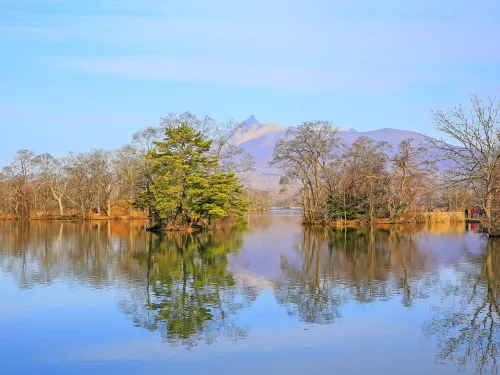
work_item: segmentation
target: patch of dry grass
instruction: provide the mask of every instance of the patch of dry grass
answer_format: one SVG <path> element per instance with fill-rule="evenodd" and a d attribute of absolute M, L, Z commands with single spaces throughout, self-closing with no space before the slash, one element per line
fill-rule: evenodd
<path fill-rule="evenodd" d="M 460 212 L 442 212 L 436 211 L 438 212 L 427 212 L 415 213 L 413 219 L 408 220 L 412 222 L 423 223 L 444 223 L 461 222 L 465 222 L 465 217 L 464 213 Z"/>

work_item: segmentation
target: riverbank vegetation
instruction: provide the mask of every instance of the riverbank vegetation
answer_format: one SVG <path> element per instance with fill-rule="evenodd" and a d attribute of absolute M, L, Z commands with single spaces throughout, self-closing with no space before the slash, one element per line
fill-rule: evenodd
<path fill-rule="evenodd" d="M 384 142 L 377 142 L 367 137 L 358 137 L 349 148 L 340 139 L 336 129 L 331 124 L 323 122 L 308 122 L 288 131 L 285 137 L 277 142 L 271 163 L 284 171 L 280 182 L 284 189 L 300 188 L 304 210 L 304 223 L 309 224 L 321 222 L 358 220 L 362 222 L 375 223 L 380 217 L 391 221 L 408 220 L 407 215 L 419 216 L 424 207 L 435 203 L 436 197 L 429 196 L 435 171 L 432 164 L 425 159 L 425 149 L 414 146 L 411 139 L 404 140 L 396 153 L 389 157 L 390 145 Z"/>
<path fill-rule="evenodd" d="M 204 204 L 209 206 L 207 195 L 222 187 L 230 187 L 233 192 L 241 188 L 236 174 L 251 170 L 254 164 L 253 157 L 237 146 L 233 140 L 235 134 L 242 128 L 243 124 L 230 121 L 220 123 L 209 117 L 199 118 L 188 112 L 181 114 L 171 114 L 161 120 L 159 126 L 146 128 L 134 134 L 130 143 L 117 150 L 112 151 L 97 149 L 80 153 L 70 152 L 66 156 L 57 158 L 47 153 L 38 154 L 28 150 L 21 150 L 15 155 L 14 160 L 0 171 L 0 219 L 86 219 L 147 218 L 149 212 L 144 205 L 145 193 L 151 194 L 159 189 L 159 174 L 164 173 L 165 182 L 170 163 L 166 161 L 166 156 L 159 156 L 161 152 L 156 143 L 164 141 L 167 130 L 189 127 L 192 131 L 203 135 L 205 168 L 198 176 L 207 174 L 209 170 L 217 170 L 218 176 L 210 174 L 210 181 L 205 181 Z M 253 192 L 241 191 L 243 197 L 264 197 L 265 193 L 253 189 Z M 194 162 L 181 168 L 186 176 L 194 172 L 191 168 L 199 168 Z M 215 213 L 213 209 L 210 215 L 202 218 L 209 221 L 214 218 Z M 163 206 L 156 211 L 151 207 L 151 214 L 166 211 Z M 194 194 L 195 182 L 189 180 L 191 192 Z M 259 206 L 263 206 L 266 199 L 260 198 Z M 220 195 L 210 197 L 215 200 L 222 199 Z M 170 174 L 170 182 L 174 181 L 174 175 Z M 199 220 L 197 216 L 189 220 Z M 187 211 L 182 211 L 185 218 Z"/>
<path fill-rule="evenodd" d="M 470 110 L 460 106 L 448 112 L 434 111 L 434 126 L 445 138 L 427 137 L 425 142 L 418 143 L 410 138 L 402 140 L 394 149 L 387 143 L 361 136 L 347 145 L 340 139 L 337 127 L 326 121 L 306 122 L 288 129 L 285 136 L 276 142 L 270 165 L 282 170 L 280 185 L 285 194 L 279 198 L 252 187 L 243 185 L 242 173 L 253 170 L 255 165 L 252 155 L 240 148 L 235 140 L 245 124 L 231 121 L 220 123 L 208 117 L 200 119 L 188 112 L 179 115 L 171 114 L 161 120 L 159 126 L 146 128 L 134 134 L 131 143 L 115 151 L 98 150 L 82 153 L 71 153 L 58 159 L 47 153 L 39 154 L 26 150 L 19 151 L 12 162 L 0 171 L 0 219 L 79 219 L 150 218 L 152 227 L 168 229 L 210 228 L 222 217 L 240 214 L 246 210 L 262 211 L 274 206 L 303 207 L 305 224 L 345 223 L 352 220 L 360 224 L 436 221 L 464 221 L 464 208 L 483 207 L 488 216 L 495 210 L 492 204 L 500 179 L 499 102 L 491 99 L 485 101 L 471 95 Z"/>
<path fill-rule="evenodd" d="M 403 139 L 395 151 L 387 142 L 379 142 L 364 136 L 359 137 L 350 145 L 344 144 L 338 134 L 338 130 L 330 123 L 322 121 L 307 122 L 288 130 L 285 136 L 276 143 L 270 164 L 284 171 L 280 183 L 284 190 L 298 190 L 304 209 L 304 224 L 312 224 L 356 220 L 362 223 L 375 223 L 381 220 L 393 223 L 441 220 L 450 221 L 463 221 L 465 217 L 461 213 L 465 207 L 483 206 L 490 217 L 493 194 L 499 186 L 499 164 L 500 158 L 499 123 L 500 103 L 490 99 L 484 102 L 472 95 L 470 114 L 461 106 L 447 113 L 440 111 L 434 112 L 435 128 L 446 136 L 447 140 L 428 137 L 426 142 L 419 144 L 412 139 Z M 460 213 L 442 215 L 440 211 L 456 211 Z"/>

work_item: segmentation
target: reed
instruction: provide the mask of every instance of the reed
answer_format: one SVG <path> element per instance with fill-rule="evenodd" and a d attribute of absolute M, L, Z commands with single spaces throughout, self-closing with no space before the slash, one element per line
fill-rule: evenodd
<path fill-rule="evenodd" d="M 465 216 L 463 212 L 421 212 L 419 213 L 415 213 L 413 220 L 408 220 L 417 223 L 446 223 L 461 222 L 465 222 Z"/>

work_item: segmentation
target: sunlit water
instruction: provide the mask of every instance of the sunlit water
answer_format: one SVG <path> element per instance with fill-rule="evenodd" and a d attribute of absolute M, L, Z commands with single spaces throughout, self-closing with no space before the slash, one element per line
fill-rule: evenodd
<path fill-rule="evenodd" d="M 276 213 L 247 216 L 247 224 L 228 225 L 214 234 L 159 236 L 145 232 L 143 222 L 34 222 L 30 223 L 0 222 L 0 374 L 335 374 L 494 374 L 500 346 L 499 308 L 500 242 L 490 241 L 464 225 L 393 226 L 368 229 L 329 230 L 301 228 L 297 214 Z"/>

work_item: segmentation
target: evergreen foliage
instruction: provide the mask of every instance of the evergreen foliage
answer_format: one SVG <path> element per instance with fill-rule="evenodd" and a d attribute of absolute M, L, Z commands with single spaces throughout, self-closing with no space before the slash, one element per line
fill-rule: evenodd
<path fill-rule="evenodd" d="M 145 156 L 151 163 L 152 170 L 150 183 L 146 191 L 140 194 L 136 200 L 136 205 L 148 209 L 152 222 L 152 228 L 167 230 L 175 230 L 191 228 L 198 229 L 205 229 L 213 227 L 217 219 L 225 218 L 231 215 L 241 216 L 246 210 L 247 204 L 241 197 L 243 190 L 238 178 L 234 173 L 221 173 L 218 157 L 210 153 L 212 141 L 207 139 L 202 133 L 186 123 L 182 123 L 175 126 L 166 128 L 164 141 L 154 143 L 155 147 Z"/>

